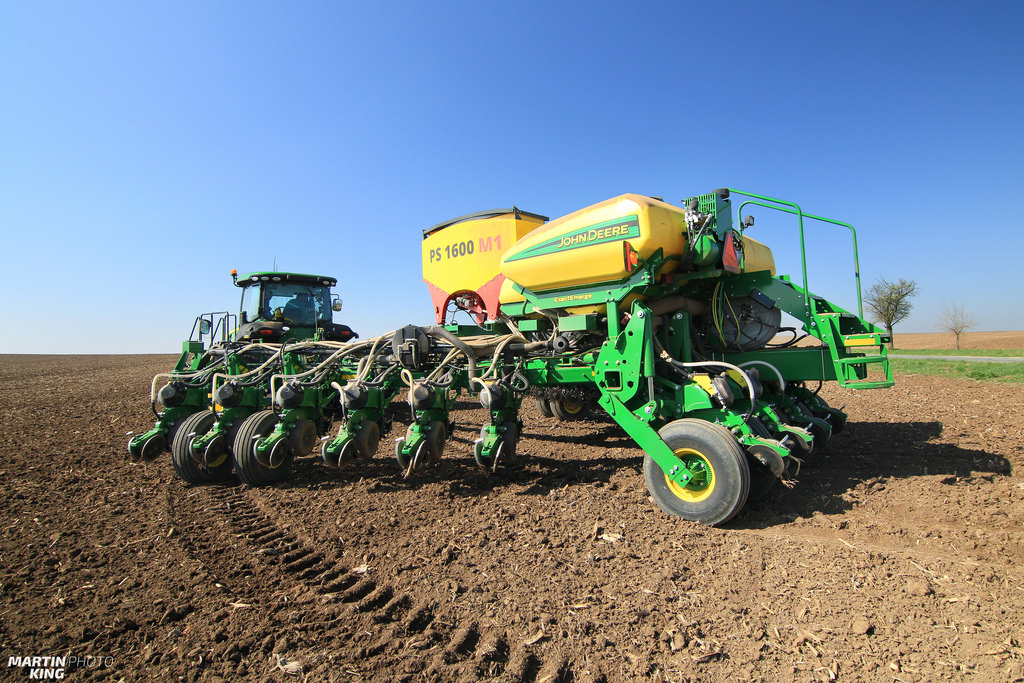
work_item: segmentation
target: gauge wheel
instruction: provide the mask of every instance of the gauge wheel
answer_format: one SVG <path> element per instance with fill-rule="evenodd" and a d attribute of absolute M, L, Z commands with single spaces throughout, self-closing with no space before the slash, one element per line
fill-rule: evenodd
<path fill-rule="evenodd" d="M 731 433 L 722 427 L 698 419 L 680 419 L 665 425 L 658 433 L 675 455 L 693 474 L 693 478 L 684 484 L 672 481 L 650 455 L 645 455 L 644 474 L 648 489 L 657 506 L 666 513 L 709 526 L 722 525 L 741 510 L 748 497 L 751 477 L 745 453 Z"/>
<path fill-rule="evenodd" d="M 549 401 L 550 408 L 553 416 L 562 421 L 570 421 L 583 419 L 588 412 L 585 404 L 580 397 L 563 396 L 561 399 Z"/>
<path fill-rule="evenodd" d="M 448 432 L 447 427 L 444 422 L 435 420 L 429 423 L 427 435 L 425 440 L 426 446 L 426 455 L 430 462 L 435 463 L 439 462 L 442 457 L 445 444 L 448 437 Z"/>

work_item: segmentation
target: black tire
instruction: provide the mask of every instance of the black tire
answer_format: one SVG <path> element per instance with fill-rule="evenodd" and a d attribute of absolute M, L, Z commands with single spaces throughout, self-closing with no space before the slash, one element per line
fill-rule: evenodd
<path fill-rule="evenodd" d="M 521 433 L 520 423 L 515 421 L 508 421 L 503 424 L 505 430 L 503 434 L 507 440 L 511 442 L 513 446 L 509 452 L 515 455 L 516 451 L 515 445 L 517 444 Z"/>
<path fill-rule="evenodd" d="M 829 407 L 825 407 L 819 416 L 827 420 L 830 424 L 832 431 L 832 435 L 838 434 L 844 430 L 847 424 L 847 417 L 842 411 Z"/>
<path fill-rule="evenodd" d="M 278 467 L 269 467 L 260 463 L 255 456 L 255 442 L 260 438 L 265 437 L 272 433 L 279 419 L 272 410 L 258 411 L 244 420 L 236 435 L 233 449 L 235 470 L 240 480 L 250 486 L 257 487 L 281 481 L 290 474 L 293 456 L 289 455 Z"/>
<path fill-rule="evenodd" d="M 750 475 L 746 454 L 731 433 L 724 428 L 702 420 L 684 418 L 665 425 L 659 432 L 662 439 L 692 469 L 698 469 L 698 475 L 684 487 L 672 482 L 658 464 L 647 454 L 644 460 L 644 475 L 648 490 L 659 508 L 666 513 L 709 526 L 722 525 L 737 514 L 746 502 L 750 487 Z"/>
<path fill-rule="evenodd" d="M 831 433 L 825 428 L 818 424 L 811 423 L 807 428 L 811 433 L 814 438 L 813 449 L 814 447 L 814 457 L 815 461 L 820 461 L 828 451 L 831 440 Z"/>
<path fill-rule="evenodd" d="M 549 418 L 554 417 L 551 406 L 547 398 L 538 396 L 535 400 L 538 409 L 543 416 Z"/>
<path fill-rule="evenodd" d="M 409 472 L 409 465 L 413 458 L 414 454 L 404 455 L 402 452 L 406 442 L 405 438 L 396 439 L 395 446 L 395 456 L 403 475 Z"/>
<path fill-rule="evenodd" d="M 202 435 L 208 433 L 215 423 L 215 415 L 209 411 L 202 411 L 191 415 L 182 422 L 176 431 L 171 448 L 172 462 L 176 473 L 183 480 L 191 484 L 205 484 L 221 481 L 230 476 L 232 465 L 231 458 L 227 457 L 217 466 L 209 467 L 193 458 L 191 451 L 191 445 L 196 435 Z"/>
<path fill-rule="evenodd" d="M 380 440 L 380 427 L 375 421 L 367 421 L 361 425 L 354 438 L 356 449 L 357 457 L 361 459 L 370 459 L 374 457 L 378 448 Z"/>
<path fill-rule="evenodd" d="M 428 431 L 426 439 L 428 457 L 431 462 L 435 463 L 441 460 L 448 435 L 447 428 L 444 422 L 440 421 L 431 421 L 428 426 Z"/>
<path fill-rule="evenodd" d="M 563 396 L 561 399 L 549 401 L 550 408 L 553 416 L 562 421 L 570 421 L 579 420 L 585 418 L 589 412 L 586 405 L 582 399 L 575 397 Z"/>

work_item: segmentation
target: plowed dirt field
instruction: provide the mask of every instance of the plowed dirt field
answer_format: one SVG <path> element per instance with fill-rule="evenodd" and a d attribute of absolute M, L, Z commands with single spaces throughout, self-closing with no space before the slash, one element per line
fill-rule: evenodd
<path fill-rule="evenodd" d="M 600 419 L 565 423 L 543 417 L 526 401 L 522 467 L 496 476 L 477 471 L 468 452 L 485 415 L 469 398 L 457 406 L 459 423 L 439 465 L 402 480 L 386 438 L 374 461 L 337 471 L 312 458 L 300 459 L 288 483 L 260 490 L 237 484 L 193 488 L 176 479 L 168 456 L 139 464 L 128 459 L 125 432 L 149 429 L 153 421 L 147 400 L 151 377 L 173 364 L 166 356 L 0 356 L 0 556 L 0 679 L 26 680 L 33 672 L 19 657 L 76 656 L 87 665 L 66 667 L 67 680 L 550 681 L 842 681 L 1021 680 L 1024 676 L 1024 387 L 902 375 L 893 389 L 857 393 L 826 386 L 822 393 L 832 405 L 847 405 L 850 422 L 820 466 L 802 471 L 795 489 L 780 488 L 718 530 L 664 516 L 649 500 L 642 477 L 642 454 L 614 424 Z M 397 409 L 394 436 L 404 434 L 406 414 Z"/>

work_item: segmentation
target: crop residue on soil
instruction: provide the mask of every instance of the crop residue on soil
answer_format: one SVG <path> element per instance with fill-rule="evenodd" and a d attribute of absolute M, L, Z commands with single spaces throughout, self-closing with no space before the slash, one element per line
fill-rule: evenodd
<path fill-rule="evenodd" d="M 766 680 L 848 681 L 1013 680 L 1024 678 L 1024 540 L 1024 427 L 1020 416 L 1024 387 L 915 376 L 899 377 L 895 389 L 859 392 L 824 388 L 831 404 L 847 406 L 851 426 L 836 438 L 822 466 L 802 472 L 796 489 L 780 489 L 721 529 L 708 529 L 665 516 L 648 500 L 641 472 L 643 455 L 614 424 L 598 419 L 567 424 L 543 417 L 526 401 L 522 467 L 496 476 L 476 471 L 469 453 L 484 412 L 465 396 L 457 408 L 458 424 L 440 465 L 402 480 L 386 438 L 373 462 L 335 471 L 312 458 L 301 459 L 287 484 L 262 490 L 242 486 L 190 487 L 175 478 L 167 454 L 148 464 L 128 460 L 125 433 L 153 424 L 146 398 L 151 378 L 173 362 L 164 356 L 0 356 L 0 473 L 8 484 L 0 512 L 0 642 L 7 657 L 76 655 L 103 658 L 101 665 L 67 673 L 102 680 L 394 680 L 657 681 Z M 4 678 L 27 679 L 27 670 L 7 666 Z M 403 411 L 396 411 L 395 437 L 403 433 Z"/>

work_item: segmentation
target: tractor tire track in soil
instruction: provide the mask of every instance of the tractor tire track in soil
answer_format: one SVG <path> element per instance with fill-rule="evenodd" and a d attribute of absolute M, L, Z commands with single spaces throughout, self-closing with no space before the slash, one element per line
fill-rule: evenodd
<path fill-rule="evenodd" d="M 802 471 L 795 489 L 779 488 L 720 529 L 705 529 L 659 513 L 642 483 L 642 453 L 611 423 L 598 419 L 559 423 L 524 402 L 520 464 L 493 476 L 477 471 L 468 452 L 485 414 L 473 400 L 459 401 L 456 428 L 440 462 L 403 480 L 390 453 L 408 418 L 395 409 L 395 429 L 372 460 L 338 471 L 312 458 L 298 458 L 289 481 L 259 490 L 236 483 L 194 488 L 176 479 L 168 456 L 136 464 L 127 457 L 125 431 L 149 428 L 153 418 L 146 401 L 151 377 L 173 363 L 167 356 L 1 356 L 0 361 L 0 472 L 8 487 L 0 505 L 0 648 L 7 657 L 77 655 L 103 658 L 101 665 L 68 670 L 69 680 L 548 681 L 705 681 L 750 680 L 847 681 L 1024 680 L 1024 431 L 1019 416 L 1024 387 L 915 376 L 900 376 L 894 389 L 858 393 L 827 386 L 822 392 L 832 405 L 848 404 L 850 422 L 820 466 Z M 0 679 L 26 680 L 29 672 L 0 660 Z"/>
<path fill-rule="evenodd" d="M 310 648 L 341 652 L 341 656 L 310 658 L 315 662 L 325 658 L 328 664 L 353 676 L 374 675 L 375 671 L 395 671 L 407 674 L 423 674 L 435 680 L 474 680 L 499 676 L 507 670 L 512 680 L 533 681 L 543 669 L 542 661 L 521 649 L 511 655 L 505 636 L 481 630 L 477 623 L 460 627 L 457 616 L 443 611 L 436 601 L 420 600 L 399 588 L 362 576 L 363 570 L 346 567 L 335 557 L 327 557 L 315 550 L 309 540 L 281 529 L 281 511 L 261 511 L 255 491 L 223 486 L 196 490 L 204 512 L 210 513 L 207 523 L 195 524 L 185 516 L 175 521 L 190 530 L 182 549 L 219 573 L 233 574 L 237 565 L 233 557 L 228 562 L 221 551 L 235 539 L 243 539 L 258 559 L 256 572 L 279 575 L 275 591 L 317 592 L 318 599 L 307 601 L 308 609 L 290 614 L 291 632 L 303 634 L 299 647 L 308 642 Z M 557 662 L 547 668 L 556 680 L 565 680 L 565 662 Z M 240 610 L 251 606 L 244 603 L 232 603 Z"/>

